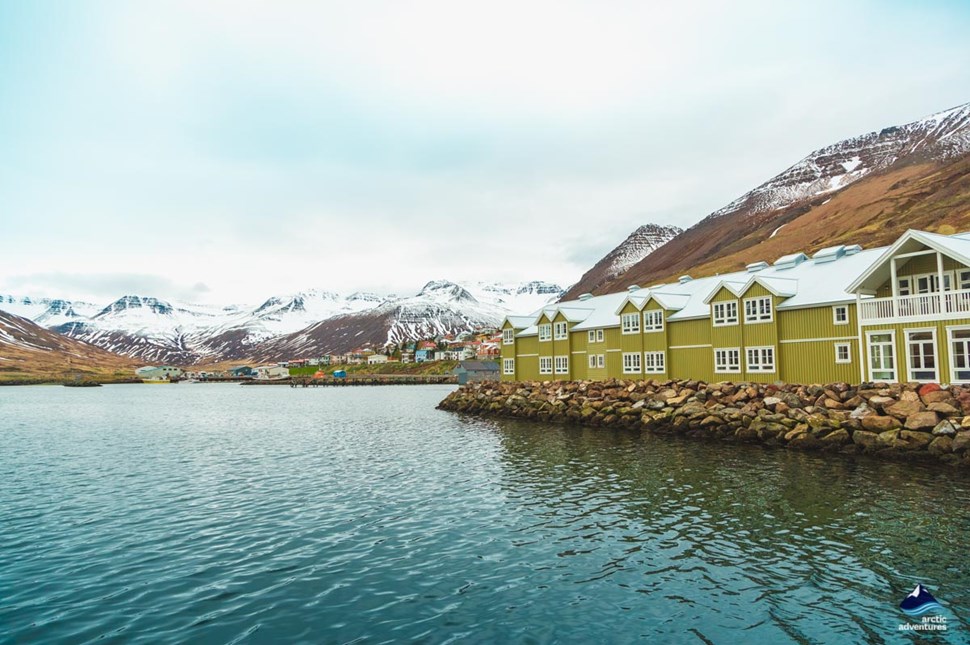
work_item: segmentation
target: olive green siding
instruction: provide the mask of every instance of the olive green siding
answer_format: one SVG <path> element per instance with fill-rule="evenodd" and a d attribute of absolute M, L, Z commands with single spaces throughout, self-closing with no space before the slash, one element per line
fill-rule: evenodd
<path fill-rule="evenodd" d="M 672 321 L 667 323 L 667 335 L 669 343 L 668 347 L 690 346 L 695 345 L 710 345 L 712 341 L 711 322 L 708 318 L 680 321 Z"/>
<path fill-rule="evenodd" d="M 517 337 L 515 345 L 517 355 L 515 364 L 516 372 L 516 381 L 539 380 L 538 365 L 538 338 L 535 336 Z M 509 378 L 503 375 L 503 380 L 513 380 Z"/>
<path fill-rule="evenodd" d="M 937 381 L 947 383 L 951 381 L 951 349 L 948 342 L 947 327 L 961 327 L 970 326 L 970 318 L 941 321 L 914 322 L 874 325 L 866 325 L 863 329 L 863 341 L 865 345 L 865 351 L 862 356 L 862 363 L 865 370 L 865 380 L 870 380 L 868 336 L 873 332 L 890 330 L 894 332 L 894 353 L 896 369 L 896 381 L 905 382 L 910 380 L 908 372 L 909 361 L 906 332 L 931 329 L 935 332 L 937 376 Z"/>
<path fill-rule="evenodd" d="M 688 380 L 693 379 L 707 381 L 722 381 L 726 375 L 714 375 L 713 370 L 713 354 L 709 347 L 695 348 L 673 349 L 668 351 L 667 359 L 668 363 L 668 373 L 670 378 Z"/>
<path fill-rule="evenodd" d="M 587 332 L 585 331 L 576 332 L 572 331 L 573 324 L 570 322 L 570 344 L 571 348 L 570 359 L 570 370 L 574 379 L 584 380 L 591 377 L 588 371 L 587 347 L 588 343 Z"/>
<path fill-rule="evenodd" d="M 834 315 L 833 306 L 825 306 L 781 311 L 777 312 L 778 332 L 779 339 L 784 341 L 793 340 L 838 338 L 848 337 L 857 338 L 857 323 L 856 308 L 854 303 L 845 303 L 848 310 L 848 324 L 834 324 Z"/>
<path fill-rule="evenodd" d="M 897 264 L 897 277 L 900 278 L 937 272 L 938 268 L 936 254 L 912 257 L 904 263 Z M 944 256 L 943 261 L 944 272 L 966 270 L 966 266 L 951 258 Z M 892 296 L 891 281 L 887 279 L 877 291 L 877 297 L 888 297 Z"/>
<path fill-rule="evenodd" d="M 780 367 L 779 380 L 792 383 L 809 384 L 829 383 L 836 381 L 854 383 L 860 380 L 858 340 L 854 336 L 851 340 L 839 341 L 817 341 L 793 343 L 782 343 L 779 348 L 780 352 Z M 836 363 L 836 350 L 835 346 L 837 342 L 849 344 L 850 363 Z"/>

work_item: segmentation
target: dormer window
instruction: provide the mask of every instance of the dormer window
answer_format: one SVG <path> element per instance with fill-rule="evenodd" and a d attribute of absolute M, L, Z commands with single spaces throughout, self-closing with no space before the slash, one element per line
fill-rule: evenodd
<path fill-rule="evenodd" d="M 568 338 L 568 328 L 566 322 L 555 322 L 554 325 L 554 340 L 564 340 Z"/>
<path fill-rule="evenodd" d="M 772 300 L 770 296 L 750 298 L 744 300 L 745 310 L 745 323 L 756 323 L 769 322 L 773 320 L 772 307 Z"/>
<path fill-rule="evenodd" d="M 514 329 L 510 328 L 503 330 L 503 345 L 510 345 L 514 344 Z"/>
<path fill-rule="evenodd" d="M 538 340 L 541 342 L 546 341 L 550 341 L 552 338 L 552 325 L 553 324 L 549 323 L 538 325 Z"/>
<path fill-rule="evenodd" d="M 738 302 L 732 301 L 718 302 L 712 303 L 712 317 L 714 326 L 719 326 L 734 325 L 738 324 Z"/>

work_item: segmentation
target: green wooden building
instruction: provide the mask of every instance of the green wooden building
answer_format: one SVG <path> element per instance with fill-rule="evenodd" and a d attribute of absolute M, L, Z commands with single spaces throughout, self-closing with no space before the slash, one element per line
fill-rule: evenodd
<path fill-rule="evenodd" d="M 887 381 L 970 383 L 970 232 L 949 236 L 909 230 L 891 246 L 864 250 L 859 245 L 828 247 L 809 257 L 801 252 L 785 256 L 772 263 L 756 262 L 743 272 L 696 278 L 684 275 L 677 282 L 646 287 L 631 286 L 624 292 L 595 296 L 586 293 L 575 300 L 557 303 L 525 316 L 508 316 L 503 323 L 502 380 L 566 380 L 618 378 L 698 379 L 708 381 L 739 381 L 809 383 Z"/>

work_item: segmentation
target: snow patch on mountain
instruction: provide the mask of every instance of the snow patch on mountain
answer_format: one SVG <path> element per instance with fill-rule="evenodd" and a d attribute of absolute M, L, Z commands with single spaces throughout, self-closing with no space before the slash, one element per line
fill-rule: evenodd
<path fill-rule="evenodd" d="M 602 279 L 606 280 L 621 274 L 678 235 L 684 230 L 675 226 L 665 226 L 654 224 L 646 224 L 639 227 L 601 261 L 606 263 L 605 273 Z"/>

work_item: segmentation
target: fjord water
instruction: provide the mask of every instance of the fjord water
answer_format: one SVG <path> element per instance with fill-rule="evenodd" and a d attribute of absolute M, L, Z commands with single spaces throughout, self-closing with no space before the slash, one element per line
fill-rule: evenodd
<path fill-rule="evenodd" d="M 949 631 L 934 640 L 965 643 L 970 612 L 970 478 L 953 470 L 660 438 L 630 433 L 462 417 L 433 409 L 450 386 L 305 388 L 181 384 L 83 389 L 52 387 L 0 388 L 0 641 L 21 642 L 533 642 L 783 643 L 899 642 L 902 598 L 920 582 L 946 607 Z"/>

